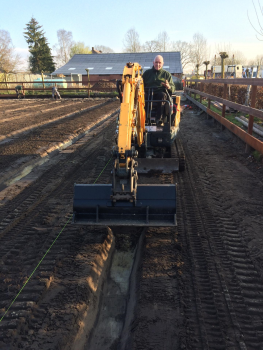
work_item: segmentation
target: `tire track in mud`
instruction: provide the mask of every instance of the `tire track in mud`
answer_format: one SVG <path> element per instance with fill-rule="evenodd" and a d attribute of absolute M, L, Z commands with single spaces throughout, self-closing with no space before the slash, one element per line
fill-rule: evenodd
<path fill-rule="evenodd" d="M 108 103 L 113 101 L 109 99 L 105 99 L 107 100 L 101 103 L 97 101 L 88 101 L 80 106 L 85 108 L 79 108 L 78 103 L 73 103 L 69 105 L 63 106 L 59 106 L 48 109 L 45 111 L 32 114 L 28 115 L 26 114 L 22 115 L 17 118 L 2 119 L 0 123 L 3 122 L 4 124 L 1 128 L 2 135 L 0 137 L 1 143 L 12 142 L 12 138 L 20 137 L 27 133 L 34 132 L 37 128 L 46 127 L 50 124 L 54 124 L 64 120 L 64 121 L 68 118 L 72 118 L 79 114 L 82 114 L 86 112 L 89 112 L 94 109 L 99 108 Z"/>
<path fill-rule="evenodd" d="M 113 112 L 115 107 L 118 107 L 118 103 L 114 101 L 103 106 L 101 105 L 93 107 L 95 109 L 82 115 L 78 114 L 64 120 L 60 120 L 50 125 L 48 124 L 31 131 L 27 135 L 22 135 L 9 143 L 0 145 L 0 152 L 1 158 L 0 165 L 2 168 L 2 173 L 1 180 L 4 184 L 10 177 L 14 177 L 21 167 L 23 170 L 26 166 L 31 167 L 33 162 L 40 161 L 45 157 L 56 151 L 61 146 L 66 142 L 72 142 L 73 139 L 78 137 L 88 128 L 93 126 L 99 119 L 105 113 Z"/>
<path fill-rule="evenodd" d="M 178 278 L 181 269 L 180 252 L 181 248 L 178 242 L 177 231 L 175 227 L 159 228 L 156 227 L 146 228 L 141 254 L 141 262 L 138 270 L 136 303 L 134 313 L 133 320 L 130 327 L 130 334 L 126 343 L 125 349 L 179 349 L 179 331 L 182 320 L 180 312 L 179 282 Z M 175 178 L 173 174 L 167 175 L 151 172 L 153 173 L 145 175 L 139 174 L 139 184 L 171 184 L 175 183 Z"/>
<path fill-rule="evenodd" d="M 262 313 L 263 303 L 263 285 L 261 272 L 252 257 L 245 240 L 244 226 L 240 226 L 231 213 L 231 203 L 225 202 L 223 186 L 215 175 L 221 166 L 215 163 L 208 166 L 202 152 L 194 152 L 182 136 L 187 163 L 185 172 L 172 175 L 151 174 L 139 176 L 139 183 L 178 183 L 177 198 L 178 203 L 177 218 L 178 228 L 150 228 L 146 230 L 141 253 L 141 263 L 137 271 L 133 320 L 124 335 L 126 349 L 227 349 L 261 349 L 263 342 Z M 2 312 L 27 276 L 54 239 L 71 210 L 73 194 L 73 182 L 84 183 L 93 183 L 109 159 L 115 126 L 112 122 L 106 130 L 101 126 L 95 140 L 91 137 L 90 142 L 71 154 L 65 154 L 63 159 L 36 182 L 0 211 L 2 233 L 0 251 L 4 264 L 1 269 L 0 282 L 1 295 L 0 308 Z M 100 250 L 107 234 L 104 230 L 79 226 L 69 225 L 38 271 L 12 308 L 13 312 L 0 327 L 0 341 L 11 344 L 22 344 L 24 348 L 31 349 L 55 347 L 66 348 L 66 344 L 71 344 L 80 327 L 78 322 L 80 310 L 76 303 L 75 294 L 80 300 L 80 305 L 88 305 L 95 296 L 83 285 L 77 281 L 82 279 L 84 267 L 80 260 L 87 250 L 91 255 Z M 52 299 L 52 290 L 47 294 L 51 284 L 56 284 L 59 277 L 65 283 Z M 108 183 L 110 179 L 111 164 L 100 177 L 100 183 Z M 119 245 L 124 244 L 118 229 L 115 233 Z M 260 205 L 260 200 L 254 199 L 252 206 Z M 68 303 L 74 304 L 73 312 L 69 310 Z M 4 218 L 4 211 L 9 212 L 9 216 Z M 74 284 L 67 283 L 74 280 Z"/>
<path fill-rule="evenodd" d="M 178 228 L 174 241 L 173 262 L 176 262 L 177 293 L 178 302 L 177 306 L 181 316 L 176 318 L 176 310 L 174 310 L 173 321 L 169 323 L 169 332 L 154 326 L 162 318 L 161 313 L 157 313 L 160 318 L 151 323 L 156 303 L 158 303 L 158 294 L 154 290 L 154 284 L 145 288 L 145 282 L 150 274 L 155 274 L 159 270 L 165 272 L 165 256 L 159 255 L 160 249 L 151 255 L 151 264 L 147 264 L 147 250 L 151 251 L 150 245 L 147 239 L 153 229 L 147 231 L 140 276 L 140 296 L 138 300 L 136 316 L 131 330 L 132 344 L 131 349 L 169 349 L 170 345 L 163 336 L 176 329 L 173 334 L 171 342 L 175 348 L 198 349 L 224 349 L 228 348 L 243 349 L 260 349 L 263 343 L 261 318 L 262 312 L 262 279 L 249 256 L 249 252 L 238 227 L 232 217 L 227 214 L 224 209 L 223 193 L 212 178 L 209 186 L 208 180 L 200 179 L 197 165 L 201 163 L 201 157 L 191 157 L 191 153 L 188 149 L 186 153 L 187 165 L 187 171 L 176 175 L 174 180 L 164 180 L 164 176 L 159 177 L 161 183 L 178 183 L 177 198 L 178 202 Z M 155 229 L 157 237 L 161 243 L 162 235 L 161 230 Z M 158 267 L 154 267 L 156 255 L 159 262 Z M 143 274 L 144 266 L 148 267 L 147 274 Z M 169 230 L 164 230 L 169 237 Z M 146 179 L 146 183 L 150 183 L 150 179 Z M 150 303 L 146 306 L 151 295 Z M 142 294 L 146 290 L 146 295 Z"/>
<path fill-rule="evenodd" d="M 250 253 L 244 240 L 242 231 L 225 208 L 224 193 L 220 187 L 220 182 L 213 178 L 213 172 L 208 170 L 204 172 L 198 169 L 203 170 L 205 164 L 202 164 L 202 155 L 193 157 L 185 142 L 186 159 L 190 164 L 187 171 L 188 177 L 179 176 L 179 187 L 185 191 L 178 199 L 183 203 L 179 206 L 186 211 L 184 218 L 192 217 L 189 224 L 189 230 L 186 236 L 186 244 L 191 247 L 191 270 L 195 280 L 194 287 L 197 303 L 198 316 L 209 315 L 209 318 L 203 318 L 201 332 L 202 348 L 209 348 L 215 340 L 214 336 L 218 337 L 216 343 L 218 348 L 223 348 L 231 347 L 243 349 L 260 349 L 263 343 L 262 332 L 262 278 L 250 257 Z M 194 223 L 194 216 L 189 213 L 193 211 L 199 213 L 200 219 Z M 189 204 L 184 203 L 186 197 L 191 198 L 191 192 L 195 194 Z M 212 321 L 213 329 L 208 327 L 212 313 L 215 317 Z M 211 290 L 210 294 L 204 289 L 209 286 Z M 200 269 L 208 272 L 201 276 Z M 203 290 L 199 287 L 203 277 Z"/>
<path fill-rule="evenodd" d="M 46 173 L 37 181 L 8 204 L 1 208 L 1 240 L 0 253 L 2 260 L 2 267 L 0 275 L 0 285 L 1 295 L 0 304 L 1 316 L 57 235 L 72 211 L 73 184 L 79 182 L 93 183 L 99 175 L 110 157 L 110 151 L 114 133 L 115 123 L 110 120 L 96 130 L 99 134 L 96 140 L 91 136 L 89 143 L 79 147 L 76 152 L 63 155 L 63 159 Z M 34 321 L 30 321 L 32 313 L 52 282 L 56 266 L 72 248 L 72 244 L 77 249 L 78 234 L 82 229 L 69 224 L 63 232 L 63 239 L 60 238 L 39 267 L 36 273 L 20 295 L 0 325 L 1 333 L 0 340 L 7 342 L 12 335 L 15 345 L 24 333 L 24 342 L 31 338 L 27 334 L 29 328 L 36 330 L 34 323 L 41 323 L 39 316 L 34 317 Z M 101 176 L 99 181 L 105 182 L 109 181 L 111 168 L 109 165 Z M 99 235 L 105 237 L 104 229 Z"/>
<path fill-rule="evenodd" d="M 57 101 L 52 100 L 48 101 L 43 101 L 39 104 L 35 104 L 31 103 L 31 105 L 27 105 L 23 107 L 12 109 L 8 109 L 13 107 L 9 106 L 2 106 L 0 107 L 5 108 L 1 112 L 3 116 L 7 117 L 6 114 L 11 113 L 16 114 L 18 111 L 20 115 L 22 111 L 26 109 L 26 114 L 22 113 L 22 116 L 16 116 L 13 118 L 17 119 L 24 116 L 29 116 L 33 113 L 31 112 L 28 113 L 28 109 L 33 108 L 45 107 L 40 110 L 45 112 L 59 108 L 62 108 L 70 106 L 76 103 L 68 100 L 59 100 Z M 10 120 L 14 117 L 10 116 L 9 116 Z M 52 105 L 52 109 L 48 108 Z M 1 118 L 0 122 L 4 122 Z M 80 103 L 85 101 L 78 101 Z M 85 100 L 86 103 L 89 100 Z"/>

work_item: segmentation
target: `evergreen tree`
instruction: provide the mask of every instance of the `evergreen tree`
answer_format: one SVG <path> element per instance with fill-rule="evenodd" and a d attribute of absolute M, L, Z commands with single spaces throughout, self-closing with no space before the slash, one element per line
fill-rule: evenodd
<path fill-rule="evenodd" d="M 39 24 L 33 16 L 30 21 L 26 26 L 24 34 L 27 43 L 28 43 L 30 55 L 29 60 L 30 71 L 33 73 L 41 72 L 42 70 L 46 72 L 51 72 L 55 70 L 55 66 L 48 43 L 41 26 Z"/>

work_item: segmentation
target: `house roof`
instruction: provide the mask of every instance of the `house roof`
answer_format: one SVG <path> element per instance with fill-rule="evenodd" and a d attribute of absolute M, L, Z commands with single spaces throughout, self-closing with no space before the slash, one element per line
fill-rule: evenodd
<path fill-rule="evenodd" d="M 144 71 L 152 67 L 154 58 L 158 55 L 162 55 L 164 59 L 164 64 L 163 68 L 171 73 L 183 73 L 180 52 L 144 52 L 140 53 L 120 53 L 90 54 L 76 54 L 63 66 L 54 71 L 51 75 L 62 74 L 64 75 L 79 74 L 87 75 L 86 68 L 89 68 L 89 75 L 122 74 L 124 67 L 128 62 L 138 62 L 142 67 Z"/>

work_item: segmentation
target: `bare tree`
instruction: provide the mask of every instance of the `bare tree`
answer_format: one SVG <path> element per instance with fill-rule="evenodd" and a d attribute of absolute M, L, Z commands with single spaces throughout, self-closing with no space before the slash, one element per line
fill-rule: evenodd
<path fill-rule="evenodd" d="M 102 45 L 95 45 L 95 50 L 101 51 L 103 53 L 114 53 L 114 50 L 113 50 L 109 47 Z"/>
<path fill-rule="evenodd" d="M 158 46 L 158 51 L 164 52 L 169 50 L 169 37 L 166 31 L 165 31 L 158 33 L 158 37 L 156 41 Z"/>
<path fill-rule="evenodd" d="M 149 41 L 146 41 L 142 46 L 142 51 L 149 52 L 155 52 L 159 51 L 158 47 L 158 43 L 157 40 L 153 40 Z"/>
<path fill-rule="evenodd" d="M 256 32 L 257 33 L 256 36 L 258 40 L 263 41 L 263 26 L 261 24 L 262 18 L 260 21 L 260 16 L 263 16 L 263 6 L 261 6 L 261 4 L 259 0 L 258 1 L 259 11 L 255 5 L 254 1 L 252 0 L 253 5 L 255 12 L 257 20 L 258 30 L 253 24 L 251 20 L 250 19 L 248 11 L 247 12 L 248 19 L 251 25 Z M 258 37 L 259 35 L 261 38 L 261 39 Z"/>
<path fill-rule="evenodd" d="M 71 49 L 75 43 L 73 40 L 72 32 L 64 30 L 65 29 L 61 29 L 57 31 L 58 43 L 52 47 L 55 52 L 55 60 L 58 67 L 59 67 L 65 64 L 69 61 Z"/>
<path fill-rule="evenodd" d="M 15 50 L 12 44 L 12 41 L 9 32 L 4 30 L 0 30 L 0 71 L 7 73 L 13 72 L 18 66 L 21 62 L 20 63 L 21 59 L 19 55 L 15 54 Z"/>
<path fill-rule="evenodd" d="M 208 48 L 207 41 L 202 34 L 198 33 L 195 33 L 193 37 L 193 41 L 191 53 L 191 63 L 196 67 L 197 64 L 199 68 L 203 65 L 203 63 L 207 58 L 208 52 Z"/>
<path fill-rule="evenodd" d="M 229 65 L 234 64 L 241 64 L 245 65 L 247 63 L 247 59 L 244 54 L 240 51 L 233 51 L 231 50 L 227 53 L 229 53 L 229 59 L 228 57 L 225 61 L 225 63 Z"/>
<path fill-rule="evenodd" d="M 227 53 L 229 57 L 225 59 L 225 64 L 228 65 L 232 65 L 241 64 L 245 65 L 247 61 L 246 57 L 245 56 L 242 52 L 237 50 L 235 52 L 232 48 L 230 44 L 222 43 L 224 44 L 218 44 L 215 49 L 216 55 L 216 60 L 214 57 L 210 59 L 213 65 L 221 65 L 221 57 L 219 56 L 219 52 L 227 52 Z"/>
<path fill-rule="evenodd" d="M 139 39 L 139 35 L 136 31 L 135 28 L 130 28 L 125 35 L 124 42 L 123 40 L 124 47 L 124 51 L 127 52 L 139 52 L 141 49 L 141 47 Z"/>
<path fill-rule="evenodd" d="M 259 66 L 263 65 L 263 55 L 258 55 L 253 59 L 248 61 L 248 65 L 251 66 Z"/>
<path fill-rule="evenodd" d="M 189 43 L 182 41 L 171 42 L 171 50 L 174 51 L 179 51 L 181 54 L 181 58 L 182 66 L 183 70 L 190 62 L 191 64 L 192 52 L 193 47 L 192 43 Z"/>
<path fill-rule="evenodd" d="M 70 51 L 70 58 L 71 58 L 76 54 L 91 54 L 92 52 L 88 46 L 87 45 L 86 47 L 84 42 L 77 42 L 73 44 Z"/>

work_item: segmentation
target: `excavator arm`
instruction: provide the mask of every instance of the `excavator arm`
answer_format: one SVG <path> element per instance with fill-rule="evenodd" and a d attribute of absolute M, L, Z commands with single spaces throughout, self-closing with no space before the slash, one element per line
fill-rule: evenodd
<path fill-rule="evenodd" d="M 146 132 L 145 127 L 145 112 L 144 85 L 141 73 L 141 66 L 137 63 L 127 63 L 123 72 L 121 84 L 121 103 L 118 124 L 117 144 L 113 152 L 114 161 L 112 173 L 112 185 L 100 184 L 75 184 L 74 191 L 74 200 L 73 205 L 74 217 L 73 221 L 80 224 L 93 225 L 122 226 L 130 225 L 137 226 L 176 226 L 176 185 L 142 185 L 138 184 L 138 176 L 136 172 L 138 152 L 135 146 L 140 147 L 144 144 Z"/>
<path fill-rule="evenodd" d="M 144 92 L 144 88 L 142 76 L 140 75 L 141 67 L 138 63 L 128 63 L 124 68 L 122 80 L 122 99 L 118 124 L 118 129 L 117 146 L 114 152 L 115 159 L 113 173 L 113 185 L 111 198 L 114 203 L 118 201 L 128 201 L 132 203 L 136 201 L 137 185 L 137 180 L 138 178 L 136 168 L 137 164 L 136 160 L 138 153 L 135 149 L 135 137 L 138 145 L 140 147 L 144 141 L 145 127 Z"/>

